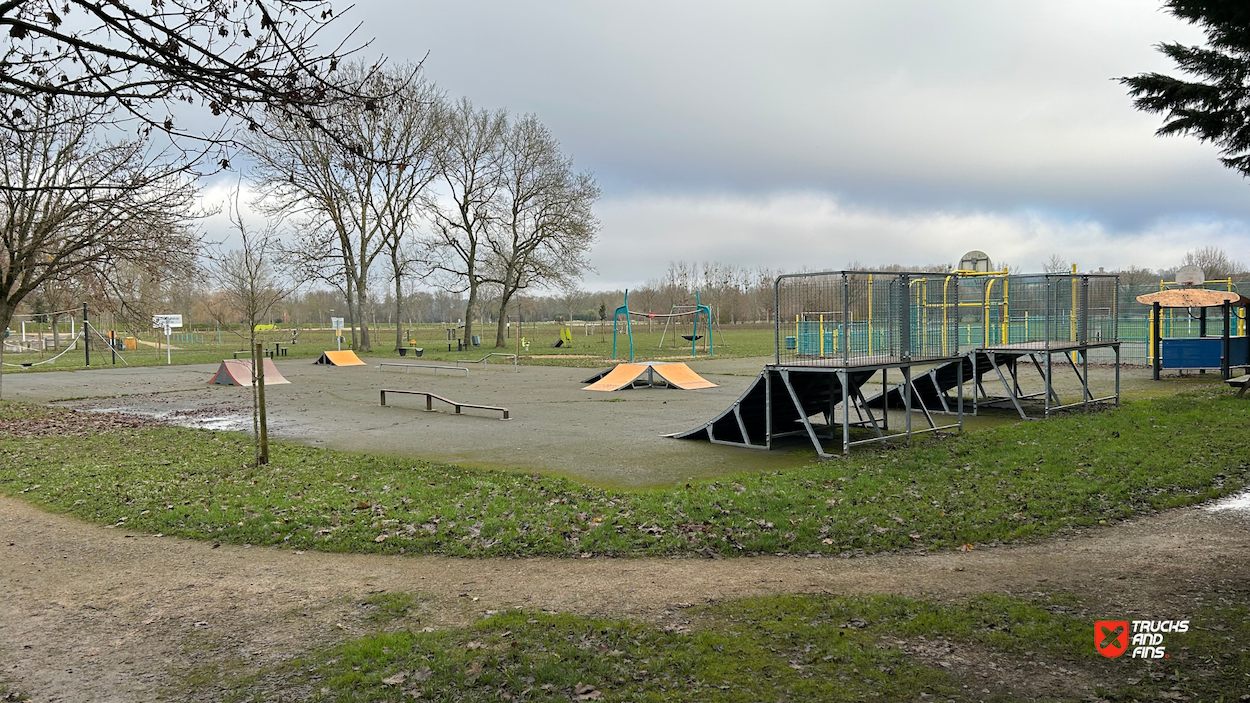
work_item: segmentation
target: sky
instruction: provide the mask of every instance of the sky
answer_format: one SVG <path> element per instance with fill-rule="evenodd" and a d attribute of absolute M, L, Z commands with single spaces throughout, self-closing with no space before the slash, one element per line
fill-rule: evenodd
<path fill-rule="evenodd" d="M 1153 0 L 1010 0 L 714 1 L 591 3 L 577 0 L 516 2 L 490 1 L 362 0 L 340 19 L 374 41 L 364 52 L 399 63 L 424 59 L 425 74 L 453 97 L 466 96 L 480 106 L 534 114 L 552 130 L 578 168 L 593 171 L 603 191 L 595 210 L 603 225 L 583 285 L 592 290 L 636 285 L 663 274 L 670 261 L 710 261 L 787 270 L 844 268 L 853 262 L 864 265 L 956 263 L 963 252 L 977 248 L 1018 271 L 1037 271 L 1054 254 L 1087 270 L 1129 266 L 1170 267 L 1198 246 L 1222 246 L 1235 260 L 1250 261 L 1250 183 L 1218 163 L 1216 148 L 1191 138 L 1154 137 L 1162 118 L 1136 111 L 1116 77 L 1175 69 L 1153 48 L 1161 41 L 1201 42 L 1201 31 L 1165 13 Z M 205 200 L 220 198 L 235 177 L 209 184 Z"/>

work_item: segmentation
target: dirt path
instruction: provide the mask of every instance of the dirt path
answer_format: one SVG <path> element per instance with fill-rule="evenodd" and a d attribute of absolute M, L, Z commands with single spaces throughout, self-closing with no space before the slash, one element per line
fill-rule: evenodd
<path fill-rule="evenodd" d="M 1091 595 L 1114 616 L 1183 617 L 1218 584 L 1250 580 L 1250 514 L 1244 511 L 1178 510 L 1036 545 L 926 555 L 887 555 L 849 560 L 820 558 L 573 560 L 547 559 L 485 560 L 307 553 L 179 540 L 98 527 L 44 512 L 12 499 L 0 498 L 0 675 L 36 701 L 150 701 L 178 672 L 222 662 L 269 663 L 362 630 L 360 600 L 367 593 L 385 590 L 418 592 L 431 600 L 421 618 L 430 624 L 468 622 L 488 610 L 517 606 L 646 619 L 672 618 L 674 605 L 786 592 L 892 593 L 943 598 L 986 592 L 1068 591 Z"/>

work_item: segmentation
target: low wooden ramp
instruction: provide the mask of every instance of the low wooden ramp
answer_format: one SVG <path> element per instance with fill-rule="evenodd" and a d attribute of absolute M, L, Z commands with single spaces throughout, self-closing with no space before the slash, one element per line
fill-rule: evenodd
<path fill-rule="evenodd" d="M 325 351 L 313 364 L 339 366 L 350 366 L 367 365 L 352 350 L 344 350 L 342 351 Z"/>
<path fill-rule="evenodd" d="M 643 385 L 655 385 L 655 376 L 659 376 L 666 386 L 684 390 L 692 390 L 716 387 L 716 384 L 710 382 L 698 375 L 684 363 L 652 362 L 620 364 L 610 370 L 587 379 L 588 385 L 583 390 L 610 392 L 635 386 L 644 373 L 647 377 Z"/>
<path fill-rule="evenodd" d="M 209 384 L 223 385 L 252 386 L 251 374 L 252 369 L 250 360 L 223 360 L 214 376 L 210 379 Z M 265 386 L 291 383 L 278 370 L 271 359 L 265 358 L 262 365 Z"/>
<path fill-rule="evenodd" d="M 645 364 L 619 364 L 613 369 L 603 375 L 591 385 L 585 387 L 584 390 L 611 392 L 619 390 L 632 385 L 642 374 L 648 370 L 649 366 Z"/>
<path fill-rule="evenodd" d="M 718 385 L 708 381 L 695 372 L 685 363 L 654 364 L 653 370 L 672 386 L 684 390 L 692 390 L 716 387 Z"/>

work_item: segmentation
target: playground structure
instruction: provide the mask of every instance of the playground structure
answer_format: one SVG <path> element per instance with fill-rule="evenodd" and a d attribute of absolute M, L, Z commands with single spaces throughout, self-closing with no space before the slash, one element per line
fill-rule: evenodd
<path fill-rule="evenodd" d="M 345 366 L 356 366 L 367 365 L 352 350 L 342 350 L 340 351 L 325 351 L 313 364 L 318 365 Z"/>
<path fill-rule="evenodd" d="M 663 386 L 683 390 L 693 390 L 716 387 L 716 384 L 706 380 L 683 363 L 657 362 L 621 363 L 613 368 L 590 377 L 582 382 L 589 384 L 583 390 L 611 392 L 628 388 Z"/>
<path fill-rule="evenodd" d="M 617 354 L 617 341 L 621 316 L 625 316 L 625 325 L 629 346 L 629 361 L 634 362 L 634 343 L 632 331 L 632 316 L 636 315 L 652 319 L 661 318 L 666 320 L 665 333 L 667 333 L 669 323 L 675 319 L 693 315 L 693 328 L 690 335 L 681 336 L 691 342 L 691 357 L 697 357 L 698 341 L 703 336 L 699 334 L 699 316 L 703 314 L 706 324 L 709 356 L 714 356 L 714 344 L 711 333 L 712 319 L 710 307 L 701 303 L 698 291 L 695 291 L 696 303 L 692 306 L 674 306 L 668 314 L 660 314 L 630 310 L 628 302 L 628 289 L 624 296 L 624 304 L 616 309 L 613 316 L 613 358 L 619 358 Z M 661 335 L 661 348 L 663 343 L 664 334 Z"/>
<path fill-rule="evenodd" d="M 1024 418 L 1039 401 L 1044 416 L 1061 409 L 1119 400 L 1119 343 L 1117 337 L 1117 276 L 1094 274 L 1050 274 L 1014 275 L 1003 272 L 963 270 L 949 273 L 836 271 L 779 276 L 775 284 L 775 359 L 730 408 L 702 426 L 669 436 L 768 450 L 777 438 L 806 434 L 821 458 L 830 457 L 821 440 L 840 439 L 843 453 L 860 444 L 901 439 L 909 441 L 914 434 L 962 428 L 965 409 L 964 386 L 972 382 L 972 409 L 1010 406 Z M 1111 348 L 1116 362 L 1115 393 L 1097 398 L 1090 389 L 1088 367 L 1091 349 Z M 1064 403 L 1053 384 L 1057 360 L 1069 366 L 1081 382 L 1081 400 Z M 905 412 L 902 433 L 890 433 L 888 408 L 917 410 L 928 426 L 915 430 L 912 412 Z M 1038 371 L 1041 389 L 1027 392 L 1019 370 L 1028 362 Z M 983 381 L 989 373 L 998 378 L 1004 394 L 991 397 Z M 939 426 L 934 415 L 955 414 L 957 422 Z M 881 392 L 867 398 L 863 391 L 879 378 Z M 871 437 L 852 440 L 851 429 L 871 431 Z M 902 381 L 890 386 L 890 371 L 901 372 Z M 820 416 L 824 424 L 813 424 L 813 416 Z"/>
<path fill-rule="evenodd" d="M 1199 288 L 1169 289 L 1138 296 L 1136 301 L 1151 307 L 1149 327 L 1149 357 L 1153 380 L 1159 380 L 1162 369 L 1189 370 L 1220 370 L 1222 380 L 1228 380 L 1234 367 L 1250 368 L 1250 339 L 1246 334 L 1246 319 L 1250 306 L 1250 299 L 1235 292 L 1211 290 Z M 1183 310 L 1189 321 L 1198 321 L 1197 337 L 1170 336 L 1170 332 L 1178 327 L 1176 313 Z M 1217 334 L 1209 334 L 1211 325 L 1207 312 L 1213 308 L 1221 309 Z"/>
<path fill-rule="evenodd" d="M 252 365 L 250 360 L 232 360 L 222 360 L 217 371 L 207 383 L 215 385 L 228 385 L 249 387 L 253 385 L 252 376 Z M 280 373 L 271 358 L 264 358 L 262 363 L 263 381 L 265 386 L 291 383 Z"/>

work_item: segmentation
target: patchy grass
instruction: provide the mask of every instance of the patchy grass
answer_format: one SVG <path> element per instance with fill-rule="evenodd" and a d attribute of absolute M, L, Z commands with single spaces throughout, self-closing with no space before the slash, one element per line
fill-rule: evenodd
<path fill-rule="evenodd" d="M 914 548 L 936 549 L 1043 537 L 1064 530 L 1212 499 L 1243 487 L 1250 475 L 1243 437 L 1250 407 L 1221 388 L 1127 404 L 1121 409 L 996 428 L 779 473 L 740 475 L 674 488 L 641 491 L 601 490 L 561 478 L 461 468 L 390 457 L 368 456 L 276 443 L 271 466 L 250 467 L 251 441 L 245 435 L 168 427 L 129 427 L 126 422 L 108 423 L 107 432 L 83 431 L 100 416 L 10 404 L 0 405 L 0 492 L 104 525 L 192 538 L 330 551 L 486 555 L 614 555 L 800 553 L 850 554 Z"/>
<path fill-rule="evenodd" d="M 420 599 L 408 592 L 382 592 L 370 594 L 364 598 L 363 605 L 367 611 L 367 619 L 374 623 L 385 623 L 409 617 L 420 603 Z"/>
<path fill-rule="evenodd" d="M 841 597 L 800 595 L 759 598 L 686 609 L 665 626 L 515 610 L 491 615 L 464 629 L 375 633 L 316 652 L 288 666 L 271 670 L 232 687 L 237 699 L 277 699 L 287 690 L 311 691 L 313 700 L 347 703 L 392 700 L 471 701 L 771 701 L 775 700 L 986 701 L 1167 700 L 1238 701 L 1250 671 L 1249 638 L 1244 609 L 1207 610 L 1200 621 L 1206 628 L 1170 637 L 1168 662 L 1102 658 L 1093 651 L 1091 618 L 1069 614 L 1053 599 L 1023 600 L 999 596 L 980 596 L 959 603 L 939 604 L 895 596 Z M 1203 633 L 1229 633 L 1216 640 Z"/>

